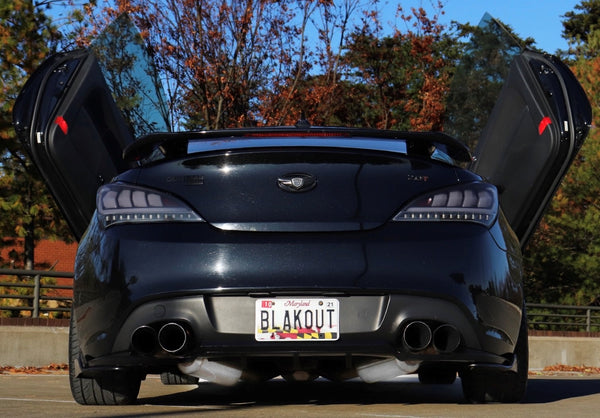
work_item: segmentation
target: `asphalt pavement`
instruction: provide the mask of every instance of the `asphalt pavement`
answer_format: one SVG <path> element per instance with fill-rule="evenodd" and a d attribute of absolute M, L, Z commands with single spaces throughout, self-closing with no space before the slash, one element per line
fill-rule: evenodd
<path fill-rule="evenodd" d="M 291 384 L 281 380 L 274 380 L 264 383 L 227 388 L 205 383 L 195 386 L 164 386 L 156 376 L 150 376 L 142 385 L 138 404 L 130 406 L 80 406 L 71 399 L 67 375 L 11 375 L 0 375 L 0 415 L 8 417 L 152 417 L 294 417 L 302 416 L 315 417 L 341 416 L 346 417 L 521 417 L 597 417 L 600 413 L 600 375 L 580 376 L 569 374 L 554 376 L 531 376 L 526 399 L 521 404 L 494 404 L 472 405 L 464 402 L 459 379 L 452 385 L 421 385 L 414 376 L 398 378 L 393 381 L 371 384 L 354 381 L 339 383 L 316 381 L 309 384 Z"/>

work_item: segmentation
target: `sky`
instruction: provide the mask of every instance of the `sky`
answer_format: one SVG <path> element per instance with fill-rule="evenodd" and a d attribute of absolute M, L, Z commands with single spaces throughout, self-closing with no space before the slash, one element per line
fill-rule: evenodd
<path fill-rule="evenodd" d="M 453 20 L 463 23 L 477 25 L 486 12 L 508 25 L 522 38 L 530 37 L 536 40 L 535 46 L 549 53 L 555 53 L 558 49 L 567 50 L 567 42 L 561 35 L 563 30 L 562 17 L 566 12 L 575 10 L 573 6 L 580 4 L 583 0 L 442 0 L 445 15 L 440 18 L 440 23 L 447 25 Z M 388 16 L 393 19 L 396 5 L 401 4 L 406 11 L 411 7 L 422 7 L 430 13 L 434 10 L 431 4 L 437 4 L 437 0 L 380 0 L 381 7 L 385 10 L 389 10 Z M 51 10 L 51 14 L 60 15 L 65 9 L 58 8 L 55 10 Z"/>
<path fill-rule="evenodd" d="M 445 15 L 440 18 L 440 23 L 447 24 L 453 20 L 463 23 L 478 24 L 485 12 L 511 26 L 515 33 L 522 38 L 530 37 L 536 40 L 535 46 L 549 53 L 555 53 L 557 49 L 567 50 L 567 42 L 561 35 L 563 30 L 562 17 L 566 12 L 575 10 L 574 5 L 581 4 L 582 0 L 443 0 Z M 422 7 L 427 11 L 433 10 L 430 5 L 438 0 L 402 0 L 389 2 L 396 4 L 401 3 L 404 9 L 411 7 Z"/>

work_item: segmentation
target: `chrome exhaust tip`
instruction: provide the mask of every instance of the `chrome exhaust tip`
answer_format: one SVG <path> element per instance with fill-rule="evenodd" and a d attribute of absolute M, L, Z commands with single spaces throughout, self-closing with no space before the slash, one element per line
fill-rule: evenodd
<path fill-rule="evenodd" d="M 404 329 L 402 336 L 403 344 L 412 351 L 421 351 L 428 347 L 432 340 L 432 332 L 430 327 L 425 322 L 419 321 L 412 321 Z"/>
<path fill-rule="evenodd" d="M 433 333 L 433 345 L 436 350 L 442 353 L 447 353 L 454 352 L 459 346 L 461 342 L 461 336 L 459 331 L 453 325 L 447 324 L 443 324 L 436 328 Z"/>
<path fill-rule="evenodd" d="M 158 342 L 162 350 L 163 350 L 169 353 L 178 353 L 184 350 L 188 343 L 188 331 L 181 325 L 174 322 L 169 322 L 161 327 L 158 333 Z"/>
<path fill-rule="evenodd" d="M 156 331 L 150 326 L 145 325 L 139 327 L 134 330 L 131 336 L 131 346 L 133 350 L 139 353 L 146 354 L 151 354 L 156 351 L 158 346 L 157 335 Z"/>

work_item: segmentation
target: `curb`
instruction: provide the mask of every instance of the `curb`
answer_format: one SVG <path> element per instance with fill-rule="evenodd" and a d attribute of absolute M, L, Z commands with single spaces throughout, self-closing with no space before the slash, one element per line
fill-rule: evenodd
<path fill-rule="evenodd" d="M 0 366 L 29 367 L 41 367 L 51 364 L 61 364 L 68 363 L 68 326 L 29 326 L 5 325 L 0 327 Z M 531 370 L 542 369 L 546 367 L 560 364 L 581 365 L 592 367 L 600 367 L 600 337 L 564 336 L 543 336 L 529 335 L 529 365 Z M 53 321 L 66 321 L 68 325 L 68 320 L 50 320 Z"/>

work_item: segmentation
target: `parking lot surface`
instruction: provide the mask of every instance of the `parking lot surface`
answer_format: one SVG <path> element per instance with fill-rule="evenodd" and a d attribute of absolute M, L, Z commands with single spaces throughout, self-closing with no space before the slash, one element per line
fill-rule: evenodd
<path fill-rule="evenodd" d="M 495 404 L 473 405 L 464 403 L 459 379 L 452 385 L 422 385 L 412 376 L 399 378 L 389 382 L 366 384 L 359 381 L 340 383 L 318 381 L 307 384 L 291 384 L 278 379 L 263 383 L 226 388 L 204 383 L 197 386 L 164 386 L 156 376 L 150 376 L 142 384 L 138 404 L 130 406 L 80 406 L 71 399 L 67 375 L 61 374 L 36 375 L 0 375 L 0 401 L 2 416 L 19 417 L 122 417 L 126 416 L 147 417 L 187 417 L 192 416 L 213 417 L 295 417 L 299 416 L 318 417 L 336 416 L 353 417 L 405 417 L 409 416 L 430 417 L 544 417 L 588 417 L 597 416 L 600 408 L 600 375 L 580 376 L 569 374 L 550 376 L 531 376 L 527 397 L 522 404 Z"/>

